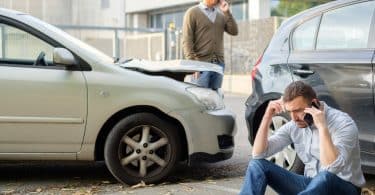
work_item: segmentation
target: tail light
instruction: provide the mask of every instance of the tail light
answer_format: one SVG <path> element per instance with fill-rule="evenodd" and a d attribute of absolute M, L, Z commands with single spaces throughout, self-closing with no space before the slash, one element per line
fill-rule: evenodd
<path fill-rule="evenodd" d="M 251 72 L 251 76 L 252 80 L 254 80 L 257 72 L 258 70 L 259 64 L 260 64 L 262 60 L 263 54 L 261 55 L 260 56 L 253 67 L 252 71 Z"/>

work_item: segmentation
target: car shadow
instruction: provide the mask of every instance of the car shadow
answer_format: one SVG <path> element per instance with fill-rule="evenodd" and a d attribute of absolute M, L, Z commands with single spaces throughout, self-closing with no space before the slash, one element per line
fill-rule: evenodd
<path fill-rule="evenodd" d="M 9 183 L 41 183 L 68 184 L 73 187 L 75 186 L 90 185 L 113 184 L 120 183 L 114 178 L 106 167 L 104 162 L 65 162 L 67 161 L 57 162 L 44 161 L 10 162 L 0 162 L 0 186 Z M 200 163 L 189 166 L 182 163 L 177 165 L 173 173 L 161 182 L 174 183 L 194 181 L 200 181 L 210 179 L 222 179 L 234 177 L 243 176 L 245 170 L 238 170 L 238 168 L 231 164 L 215 163 L 211 164 L 207 163 Z"/>

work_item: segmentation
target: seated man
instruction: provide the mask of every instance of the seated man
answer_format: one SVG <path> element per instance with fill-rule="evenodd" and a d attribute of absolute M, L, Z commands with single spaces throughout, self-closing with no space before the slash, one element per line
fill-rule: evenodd
<path fill-rule="evenodd" d="M 359 144 L 358 137 L 358 131 L 355 123 L 348 114 L 330 107 L 326 104 L 317 100 L 316 94 L 312 87 L 300 81 L 291 83 L 285 90 L 282 98 L 274 101 L 270 101 L 263 117 L 255 139 L 252 152 L 253 158 L 249 164 L 241 191 L 240 195 L 253 195 L 264 194 L 267 184 L 278 193 L 291 195 L 296 194 L 326 195 L 339 194 L 360 194 L 360 187 L 366 183 L 361 169 Z M 285 147 L 293 143 L 298 156 L 302 160 L 305 165 L 304 176 L 290 172 L 264 159 L 280 151 Z M 277 130 L 273 135 L 268 138 L 268 130 L 273 116 L 284 111 L 288 112 L 292 120 Z M 308 122 L 307 117 L 313 118 Z"/>

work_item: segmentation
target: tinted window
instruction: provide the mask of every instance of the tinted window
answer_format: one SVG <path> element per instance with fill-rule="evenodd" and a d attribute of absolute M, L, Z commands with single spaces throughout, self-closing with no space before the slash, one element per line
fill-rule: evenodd
<path fill-rule="evenodd" d="M 14 59 L 15 60 L 23 60 L 32 61 L 36 60 L 40 52 L 44 51 L 46 55 L 45 56 L 46 61 L 52 61 L 53 47 L 42 40 L 26 32 L 21 30 L 4 24 L 0 24 L 0 58 L 4 60 L 5 59 L 10 60 Z"/>
<path fill-rule="evenodd" d="M 361 3 L 348 6 L 331 11 L 323 14 L 317 41 L 317 49 L 342 49 L 363 48 L 367 48 L 368 46 L 369 35 L 372 17 L 374 11 L 375 5 L 375 1 L 371 1 L 369 2 Z"/>
<path fill-rule="evenodd" d="M 313 50 L 314 48 L 314 43 L 316 32 L 320 17 L 316 17 L 312 19 L 305 22 L 298 27 L 296 29 L 293 35 L 293 49 L 296 50 Z"/>

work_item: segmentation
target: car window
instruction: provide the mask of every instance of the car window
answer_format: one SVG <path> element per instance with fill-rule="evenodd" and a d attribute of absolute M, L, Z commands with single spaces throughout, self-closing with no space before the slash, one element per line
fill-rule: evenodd
<path fill-rule="evenodd" d="M 43 51 L 45 54 L 45 59 L 48 61 L 52 61 L 53 51 L 54 47 L 42 40 L 24 31 L 14 27 L 4 24 L 0 24 L 0 54 L 1 60 L 5 60 L 9 61 L 13 60 L 18 61 L 35 61 L 40 53 Z"/>
<path fill-rule="evenodd" d="M 314 18 L 309 20 L 305 22 L 296 28 L 293 34 L 293 49 L 296 50 L 313 50 L 314 48 L 314 42 L 317 28 L 320 18 L 321 17 L 316 17 Z"/>
<path fill-rule="evenodd" d="M 321 23 L 317 39 L 317 44 L 316 49 L 346 49 L 365 48 L 369 47 L 368 43 L 371 23 L 374 12 L 375 5 L 375 1 L 366 2 L 355 4 L 337 9 L 323 14 Z"/>

